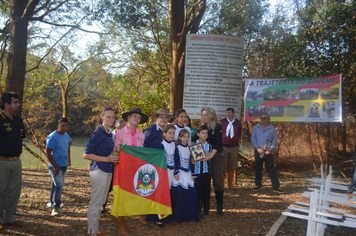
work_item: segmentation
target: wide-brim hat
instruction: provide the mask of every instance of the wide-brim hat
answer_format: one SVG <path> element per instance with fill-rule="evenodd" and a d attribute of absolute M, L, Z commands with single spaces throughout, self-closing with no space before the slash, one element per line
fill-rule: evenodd
<path fill-rule="evenodd" d="M 174 117 L 172 114 L 170 114 L 168 110 L 164 109 L 160 109 L 157 111 L 158 112 L 153 114 L 150 116 L 154 119 L 155 119 L 160 115 L 166 115 L 168 116 L 168 120 L 169 120 Z"/>
<path fill-rule="evenodd" d="M 139 124 L 142 124 L 147 122 L 148 118 L 149 117 L 141 112 L 143 111 L 139 108 L 135 107 L 136 108 L 133 108 L 129 111 L 122 114 L 122 118 L 126 121 L 128 121 L 128 116 L 132 114 L 137 114 L 141 115 L 141 120 Z"/>

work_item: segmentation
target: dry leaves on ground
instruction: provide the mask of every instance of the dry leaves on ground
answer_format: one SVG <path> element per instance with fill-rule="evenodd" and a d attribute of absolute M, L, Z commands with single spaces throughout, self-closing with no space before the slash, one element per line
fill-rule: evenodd
<path fill-rule="evenodd" d="M 268 175 L 264 176 L 264 186 L 258 193 L 252 190 L 254 184 L 252 171 L 239 175 L 237 190 L 226 189 L 224 196 L 224 214 L 218 217 L 215 213 L 215 199 L 214 192 L 211 193 L 211 213 L 200 222 L 171 223 L 160 229 L 152 224 L 145 226 L 139 224 L 138 217 L 126 217 L 126 222 L 136 227 L 129 231 L 130 235 L 198 235 L 237 235 L 241 236 L 258 235 L 265 235 L 284 210 L 291 204 L 301 200 L 301 193 L 311 186 L 306 180 L 305 173 L 280 172 L 279 176 L 281 184 L 285 191 L 284 195 L 272 191 Z M 50 209 L 45 205 L 49 200 L 51 181 L 47 169 L 43 168 L 23 168 L 23 187 L 19 207 L 26 215 L 17 217 L 17 219 L 24 222 L 24 228 L 7 227 L 0 232 L 3 235 L 86 235 L 87 224 L 86 215 L 90 199 L 90 180 L 88 174 L 88 168 L 69 168 L 67 173 L 62 201 L 67 212 L 55 217 L 50 217 Z M 276 234 L 279 236 L 296 235 L 305 235 L 307 223 L 302 220 L 288 218 Z M 115 228 L 115 218 L 108 213 L 101 215 L 100 226 L 103 232 L 113 235 L 119 235 Z M 344 236 L 356 235 L 356 230 L 342 227 L 328 227 L 324 235 L 333 235 Z M 112 193 L 109 198 L 108 208 L 111 209 Z M 352 212 L 355 209 L 348 209 Z"/>

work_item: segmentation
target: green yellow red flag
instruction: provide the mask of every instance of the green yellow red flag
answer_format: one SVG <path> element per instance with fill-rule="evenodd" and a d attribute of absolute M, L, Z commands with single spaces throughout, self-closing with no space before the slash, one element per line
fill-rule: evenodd
<path fill-rule="evenodd" d="M 113 205 L 111 214 L 116 217 L 121 216 L 155 214 L 167 215 L 172 214 L 171 207 L 171 203 L 169 186 L 165 151 L 158 149 L 138 147 L 124 145 L 119 154 L 119 163 L 115 168 L 113 183 L 113 190 L 114 194 Z"/>

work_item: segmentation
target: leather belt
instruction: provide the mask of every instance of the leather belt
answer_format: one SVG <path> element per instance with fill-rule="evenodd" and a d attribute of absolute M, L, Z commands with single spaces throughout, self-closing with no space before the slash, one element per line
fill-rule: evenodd
<path fill-rule="evenodd" d="M 20 157 L 20 156 L 6 157 L 0 155 L 0 160 L 5 161 L 17 161 Z"/>
<path fill-rule="evenodd" d="M 222 145 L 225 147 L 235 147 L 239 145 L 237 144 L 235 145 Z"/>

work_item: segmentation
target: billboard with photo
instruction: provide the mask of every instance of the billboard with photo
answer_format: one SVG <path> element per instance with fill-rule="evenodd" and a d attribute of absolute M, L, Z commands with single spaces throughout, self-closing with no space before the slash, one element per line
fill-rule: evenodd
<path fill-rule="evenodd" d="M 258 79 L 246 79 L 245 84 L 245 93 L 244 97 L 245 101 L 244 115 L 245 121 L 259 121 L 259 117 L 264 113 L 268 113 L 271 117 L 271 121 L 298 122 L 342 122 L 342 82 L 342 74 L 327 76 L 302 78 Z"/>

